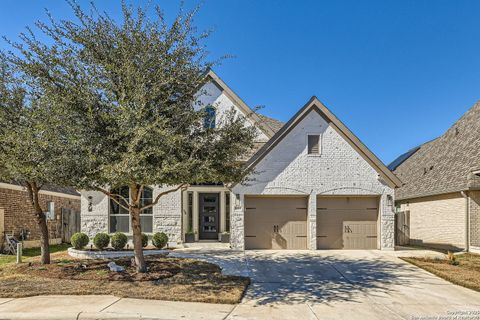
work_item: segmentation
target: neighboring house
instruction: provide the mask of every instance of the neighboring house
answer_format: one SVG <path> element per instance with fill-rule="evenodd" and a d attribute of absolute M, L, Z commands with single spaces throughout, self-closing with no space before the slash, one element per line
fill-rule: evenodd
<path fill-rule="evenodd" d="M 394 188 L 400 185 L 400 180 L 370 151 L 317 99 L 313 98 L 286 124 L 253 112 L 215 73 L 211 71 L 199 97 L 204 106 L 211 106 L 209 114 L 218 117 L 231 108 L 247 117 L 249 125 L 255 126 L 258 131 L 255 149 L 246 164 L 255 170 L 246 185 L 238 185 L 228 188 L 221 183 L 213 185 L 192 185 L 186 190 L 168 194 L 151 210 L 141 215 L 143 232 L 165 231 L 172 241 L 181 243 L 187 231 L 194 231 L 196 241 L 208 240 L 218 241 L 221 232 L 229 232 L 232 249 L 315 249 L 319 248 L 372 249 L 394 249 Z M 99 232 L 130 232 L 128 213 L 100 192 L 84 191 L 82 195 L 82 230 L 91 236 Z M 153 187 L 144 191 L 144 201 L 151 201 L 163 188 Z M 128 197 L 128 187 L 117 191 Z"/>
<path fill-rule="evenodd" d="M 410 244 L 417 245 L 458 249 L 480 250 L 480 102 L 478 102 L 467 112 L 449 129 L 441 136 L 409 151 L 394 161 L 389 167 L 404 183 L 401 188 L 396 189 L 395 193 L 398 215 L 405 215 L 404 231 L 400 225 L 399 231 L 404 233 Z"/>
<path fill-rule="evenodd" d="M 14 236 L 19 239 L 24 239 L 24 247 L 39 247 L 40 234 L 33 208 L 30 203 L 26 188 L 18 184 L 8 183 L 0 183 L 0 248 L 4 240 L 4 233 Z M 69 188 L 54 186 L 44 186 L 39 194 L 42 209 L 46 211 L 50 240 L 51 244 L 60 243 L 64 240 L 68 240 L 74 230 L 69 231 L 67 227 L 72 227 L 73 223 L 72 220 L 76 218 L 79 226 L 80 212 L 80 194 L 76 192 L 73 188 Z"/>

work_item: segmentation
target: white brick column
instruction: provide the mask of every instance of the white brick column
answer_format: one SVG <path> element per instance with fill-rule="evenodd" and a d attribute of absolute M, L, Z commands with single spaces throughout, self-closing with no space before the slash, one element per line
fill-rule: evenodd
<path fill-rule="evenodd" d="M 392 194 L 392 206 L 388 206 L 387 194 L 385 193 L 381 195 L 380 206 L 381 230 L 381 250 L 394 250 L 395 246 L 395 215 L 393 205 L 394 202 Z"/>
<path fill-rule="evenodd" d="M 235 194 L 231 191 L 230 196 L 231 196 L 230 200 L 232 208 L 231 213 L 231 222 L 230 241 L 232 249 L 241 250 L 245 250 L 244 225 L 244 194 Z"/>
<path fill-rule="evenodd" d="M 316 202 L 317 194 L 312 191 L 308 198 L 307 228 L 308 232 L 308 240 L 309 240 L 307 245 L 308 249 L 313 250 L 317 250 L 317 232 L 316 228 L 317 224 L 316 225 L 317 217 L 317 200 Z"/>

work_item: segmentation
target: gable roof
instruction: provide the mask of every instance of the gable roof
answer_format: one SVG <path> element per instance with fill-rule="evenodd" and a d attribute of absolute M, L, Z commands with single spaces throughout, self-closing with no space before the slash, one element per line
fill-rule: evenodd
<path fill-rule="evenodd" d="M 293 129 L 309 112 L 316 111 L 360 154 L 361 154 L 368 163 L 393 187 L 397 187 L 401 186 L 401 182 L 383 163 L 334 115 L 318 98 L 314 96 L 271 138 L 262 148 L 259 149 L 247 163 L 247 167 L 251 168 L 258 164 L 261 160 L 266 155 Z"/>
<path fill-rule="evenodd" d="M 418 150 L 398 165 L 394 172 L 404 183 L 402 187 L 396 190 L 396 199 L 400 200 L 461 191 L 468 189 L 468 177 L 469 173 L 480 169 L 480 160 L 479 156 L 480 144 L 480 100 L 441 136 L 420 146 Z"/>
<path fill-rule="evenodd" d="M 243 112 L 247 118 L 250 118 L 261 131 L 270 139 L 275 133 L 275 126 L 277 126 L 273 123 L 278 121 L 268 117 L 262 116 L 255 112 L 233 91 L 213 70 L 209 69 L 206 74 L 206 78 L 210 80 Z"/>

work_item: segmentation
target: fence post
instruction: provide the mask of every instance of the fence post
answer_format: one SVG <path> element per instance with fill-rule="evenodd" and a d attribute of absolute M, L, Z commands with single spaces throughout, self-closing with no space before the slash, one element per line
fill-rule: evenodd
<path fill-rule="evenodd" d="M 22 262 L 22 252 L 23 246 L 21 242 L 18 242 L 17 244 L 17 248 L 16 248 L 17 253 L 16 262 L 17 264 Z"/>

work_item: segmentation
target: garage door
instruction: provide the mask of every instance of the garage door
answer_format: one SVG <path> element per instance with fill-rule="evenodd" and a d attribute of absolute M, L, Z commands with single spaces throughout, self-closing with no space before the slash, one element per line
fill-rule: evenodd
<path fill-rule="evenodd" d="M 245 201 L 245 249 L 306 249 L 307 245 L 307 199 L 304 197 L 247 197 Z"/>
<path fill-rule="evenodd" d="M 377 249 L 377 226 L 379 197 L 317 197 L 317 249 Z"/>

